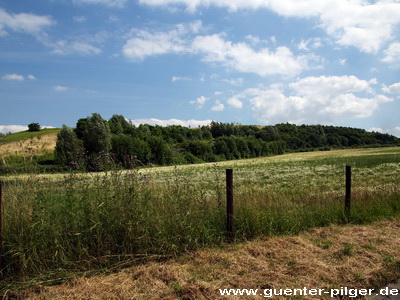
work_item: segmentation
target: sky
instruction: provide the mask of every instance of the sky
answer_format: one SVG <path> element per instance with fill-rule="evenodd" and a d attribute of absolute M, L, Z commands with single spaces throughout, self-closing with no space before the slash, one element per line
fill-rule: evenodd
<path fill-rule="evenodd" d="M 353 127 L 400 136 L 400 0 L 34 0 L 0 0 L 0 133 L 26 130 L 28 124 L 35 122 L 44 127 L 75 126 L 78 119 L 98 113 L 106 120 L 115 114 L 122 115 L 136 124 L 181 125 L 193 127 L 209 124 L 211 120 L 248 125 L 274 125 L 278 123 L 315 124 Z"/>

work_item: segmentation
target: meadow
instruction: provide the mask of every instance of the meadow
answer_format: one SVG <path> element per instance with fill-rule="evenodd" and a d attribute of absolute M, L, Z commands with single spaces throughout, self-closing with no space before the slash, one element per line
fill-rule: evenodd
<path fill-rule="evenodd" d="M 2 177 L 3 185 L 3 220 L 2 269 L 3 283 L 35 277 L 55 281 L 72 273 L 111 268 L 150 258 L 161 259 L 204 247 L 214 247 L 226 243 L 225 169 L 232 168 L 234 173 L 235 235 L 237 241 L 249 240 L 259 236 L 294 235 L 307 228 L 346 223 L 360 224 L 397 216 L 400 212 L 400 148 L 376 148 L 297 153 L 261 158 L 173 167 L 160 167 L 98 173 L 76 173 L 45 175 L 32 174 Z M 344 213 L 345 165 L 351 165 L 353 169 L 352 206 L 350 216 Z"/>

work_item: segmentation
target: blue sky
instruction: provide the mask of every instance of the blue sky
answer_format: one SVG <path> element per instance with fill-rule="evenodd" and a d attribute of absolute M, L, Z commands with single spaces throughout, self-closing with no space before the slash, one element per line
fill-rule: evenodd
<path fill-rule="evenodd" d="M 192 127 L 207 124 L 210 120 L 258 125 L 271 125 L 283 122 L 299 124 L 320 124 L 356 127 L 400 136 L 400 0 L 390 0 L 154 0 L 0 0 L 0 132 L 24 130 L 29 123 L 37 122 L 44 126 L 60 127 L 64 124 L 74 127 L 77 120 L 97 111 L 107 120 L 114 114 L 121 114 L 135 123 L 165 124 L 180 124 Z"/>

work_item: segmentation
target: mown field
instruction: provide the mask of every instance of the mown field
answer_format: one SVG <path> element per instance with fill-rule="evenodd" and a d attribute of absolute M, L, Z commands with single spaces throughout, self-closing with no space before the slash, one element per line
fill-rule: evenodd
<path fill-rule="evenodd" d="M 235 232 L 236 241 L 250 240 L 258 236 L 293 235 L 307 228 L 346 223 L 366 223 L 380 219 L 398 216 L 400 212 L 400 148 L 381 148 L 375 149 L 340 150 L 291 154 L 279 156 L 218 163 L 142 169 L 101 173 L 9 176 L 1 178 L 3 182 L 3 220 L 2 273 L 4 286 L 15 280 L 22 281 L 33 277 L 56 281 L 74 272 L 93 270 L 124 264 L 124 262 L 152 257 L 169 257 L 199 248 L 219 246 L 226 242 L 225 221 L 225 168 L 232 168 L 234 172 Z M 347 164 L 353 167 L 353 202 L 350 216 L 344 215 L 344 171 Z"/>

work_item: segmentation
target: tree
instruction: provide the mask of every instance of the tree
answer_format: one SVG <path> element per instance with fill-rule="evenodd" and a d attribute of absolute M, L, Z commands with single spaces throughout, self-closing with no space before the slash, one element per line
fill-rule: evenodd
<path fill-rule="evenodd" d="M 93 113 L 91 117 L 88 117 L 85 123 L 83 130 L 83 134 L 82 139 L 84 147 L 88 154 L 110 153 L 111 147 L 111 133 L 110 128 L 107 121 L 105 121 L 98 113 Z"/>
<path fill-rule="evenodd" d="M 112 133 L 115 134 L 127 133 L 129 129 L 132 125 L 126 120 L 124 116 L 115 114 L 115 115 L 112 116 L 108 122 Z"/>
<path fill-rule="evenodd" d="M 40 127 L 39 123 L 31 123 L 29 124 L 28 125 L 28 131 L 31 132 L 40 131 L 41 129 L 41 125 Z"/>
<path fill-rule="evenodd" d="M 151 156 L 152 154 L 151 161 L 156 164 L 163 165 L 167 165 L 172 162 L 172 152 L 169 146 L 162 138 L 163 137 L 155 136 L 151 136 L 147 141 L 151 150 Z"/>
<path fill-rule="evenodd" d="M 82 160 L 82 143 L 77 137 L 74 131 L 69 127 L 64 124 L 61 130 L 58 134 L 57 138 L 55 150 L 55 159 L 58 164 L 67 165 L 71 165 L 79 168 L 80 161 Z"/>

